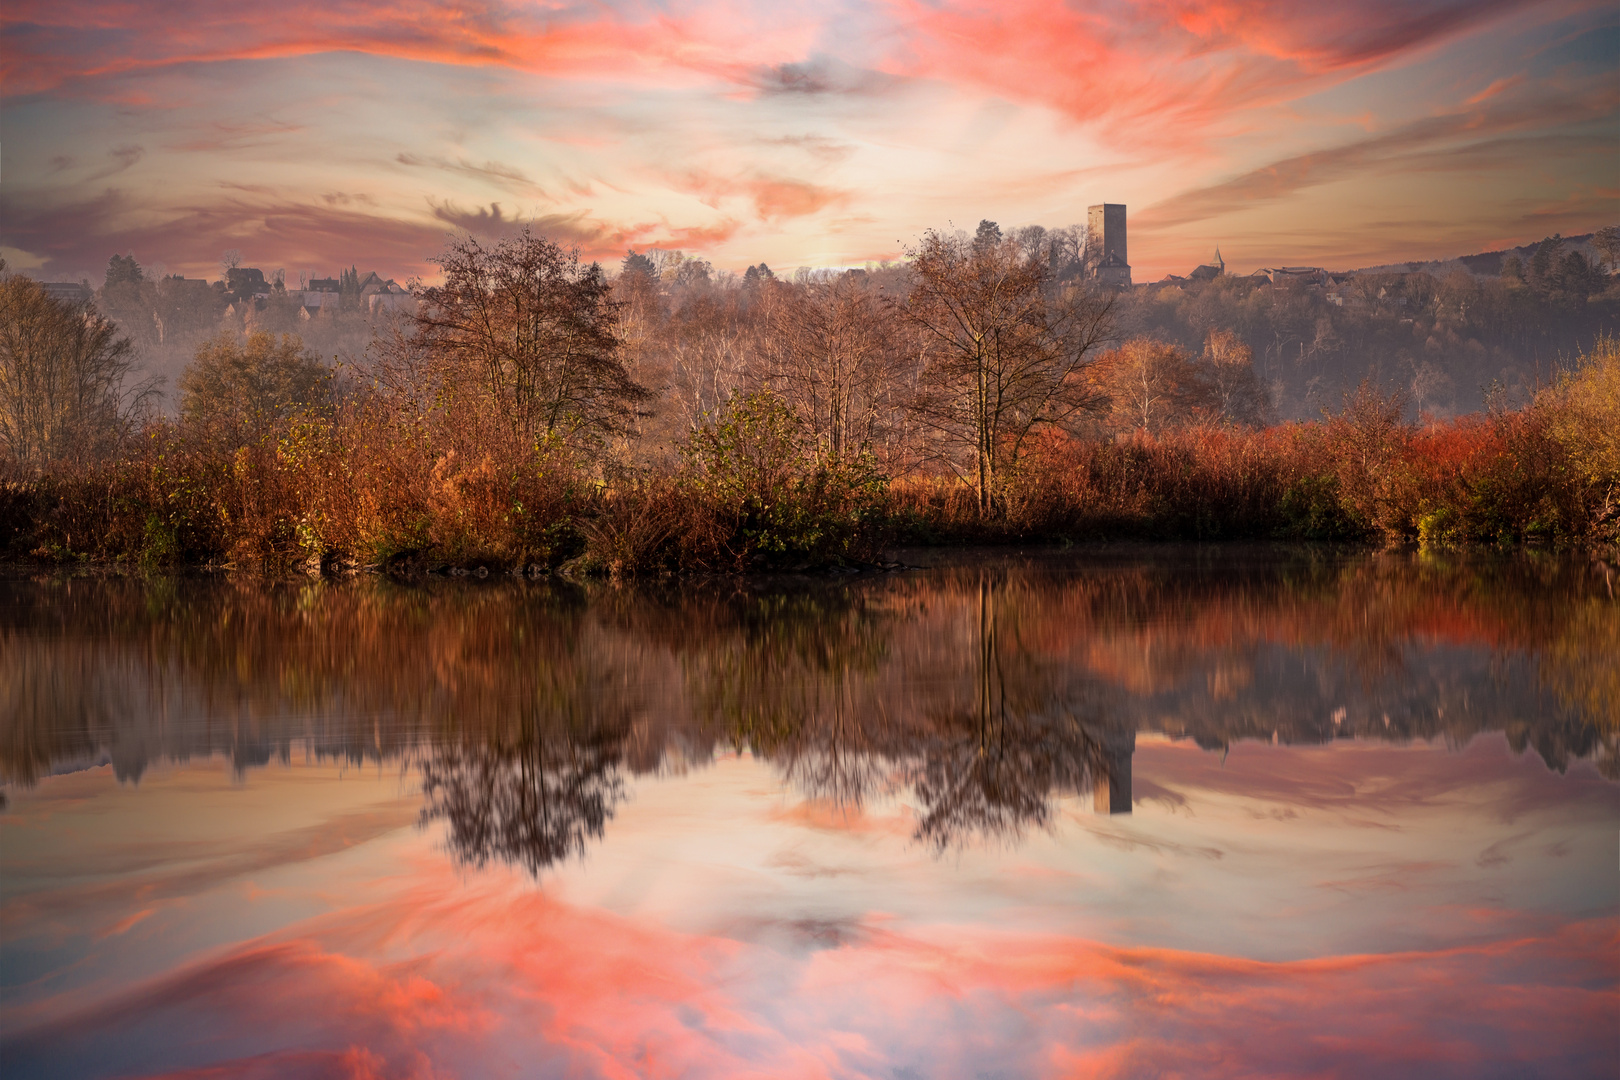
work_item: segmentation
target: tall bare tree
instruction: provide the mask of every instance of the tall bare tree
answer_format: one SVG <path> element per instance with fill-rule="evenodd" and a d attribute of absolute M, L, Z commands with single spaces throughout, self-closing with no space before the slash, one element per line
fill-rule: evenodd
<path fill-rule="evenodd" d="M 946 452 L 940 456 L 977 491 L 979 512 L 987 517 L 995 510 L 999 480 L 1019 460 L 1031 432 L 1041 425 L 1064 425 L 1101 406 L 1100 398 L 1081 375 L 1112 330 L 1112 296 L 1072 284 L 1055 284 L 1049 260 L 1002 236 L 992 223 L 985 222 L 974 237 L 929 230 L 910 254 L 914 285 L 901 310 L 927 340 L 926 358 L 912 412 L 937 436 Z"/>
<path fill-rule="evenodd" d="M 1235 332 L 1223 329 L 1211 331 L 1206 339 L 1202 362 L 1210 406 L 1222 422 L 1236 426 L 1255 428 L 1265 426 L 1272 417 L 1272 404 L 1269 394 L 1256 375 L 1251 350 Z"/>
<path fill-rule="evenodd" d="M 1205 418 L 1213 410 L 1215 395 L 1210 379 L 1180 347 L 1148 338 L 1137 338 L 1102 356 L 1091 375 L 1093 383 L 1109 402 L 1108 423 L 1115 432 L 1135 430 L 1155 434 L 1165 429 Z"/>
<path fill-rule="evenodd" d="M 868 450 L 893 422 L 906 359 L 904 333 L 863 272 L 847 272 L 833 279 L 792 285 L 776 283 L 763 288 L 762 379 L 794 410 L 804 427 L 836 458 Z"/>
<path fill-rule="evenodd" d="M 150 384 L 125 387 L 135 359 L 129 338 L 120 337 L 114 324 L 90 306 L 57 302 L 33 280 L 14 275 L 0 277 L 0 445 L 17 460 L 38 466 L 57 461 L 84 461 L 109 451 L 128 430 L 142 404 L 154 392 Z"/>
<path fill-rule="evenodd" d="M 722 406 L 745 381 L 745 370 L 756 336 L 756 326 L 734 290 L 695 289 L 674 289 L 676 297 L 686 296 L 665 323 L 661 351 L 669 373 L 668 407 L 685 430 L 691 430 L 718 413 Z"/>
<path fill-rule="evenodd" d="M 469 389 L 491 404 L 521 440 L 559 438 L 569 443 L 594 442 L 623 428 L 650 393 L 630 377 L 621 360 L 619 331 L 609 283 L 598 264 L 580 265 L 578 255 L 526 230 L 489 248 L 471 236 L 455 241 L 435 260 L 444 271 L 444 284 L 417 290 L 421 303 L 412 334 L 403 344 L 423 360 L 440 382 L 465 393 Z"/>

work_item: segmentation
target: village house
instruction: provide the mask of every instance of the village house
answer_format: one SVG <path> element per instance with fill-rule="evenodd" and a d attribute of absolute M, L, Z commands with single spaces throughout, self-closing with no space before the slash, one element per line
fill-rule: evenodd
<path fill-rule="evenodd" d="M 88 284 L 81 282 L 39 282 L 40 286 L 49 298 L 62 303 L 75 304 L 83 304 L 91 302 L 94 298 L 94 291 Z"/>
<path fill-rule="evenodd" d="M 383 279 L 374 271 L 358 277 L 355 289 L 356 307 L 373 314 L 383 311 L 415 311 L 415 301 L 409 291 L 392 279 Z M 326 310 L 338 310 L 343 295 L 342 280 L 337 278 L 316 278 L 309 281 L 303 293 L 302 303 L 305 319 Z"/>
<path fill-rule="evenodd" d="M 1293 282 L 1319 286 L 1327 284 L 1328 273 L 1320 267 L 1280 267 L 1257 270 L 1255 276 L 1264 276 L 1274 285 L 1286 282 Z"/>
<path fill-rule="evenodd" d="M 1220 276 L 1224 275 L 1225 267 L 1224 260 L 1217 245 L 1214 257 L 1214 263 L 1201 265 L 1194 269 L 1189 276 L 1190 281 L 1201 282 L 1208 281 Z"/>

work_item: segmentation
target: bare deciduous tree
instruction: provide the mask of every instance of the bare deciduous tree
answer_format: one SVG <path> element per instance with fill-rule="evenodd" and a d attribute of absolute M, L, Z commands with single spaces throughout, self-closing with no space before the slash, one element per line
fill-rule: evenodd
<path fill-rule="evenodd" d="M 1431 362 L 1425 361 L 1416 367 L 1409 385 L 1410 396 L 1420 417 L 1427 415 L 1433 406 L 1440 403 L 1452 393 L 1455 383 L 1448 374 Z"/>
<path fill-rule="evenodd" d="M 226 428 L 220 433 L 249 438 L 299 409 L 320 403 L 329 397 L 331 370 L 309 351 L 297 335 L 256 332 L 240 343 L 234 334 L 224 333 L 203 344 L 179 381 L 181 415 L 189 423 Z"/>
<path fill-rule="evenodd" d="M 17 460 L 35 465 L 64 461 L 85 461 L 110 451 L 127 432 L 141 406 L 156 390 L 148 383 L 129 388 L 124 385 L 134 363 L 132 343 L 118 334 L 115 325 L 89 305 L 65 304 L 52 299 L 38 283 L 20 276 L 0 277 L 0 445 Z"/>
<path fill-rule="evenodd" d="M 754 328 L 734 294 L 714 294 L 707 291 L 691 297 L 670 317 L 662 345 L 670 379 L 670 400 L 685 430 L 692 430 L 713 416 L 746 379 L 746 365 L 755 337 Z"/>
<path fill-rule="evenodd" d="M 1209 388 L 1190 358 L 1180 347 L 1151 339 L 1133 339 L 1102 357 L 1093 373 L 1093 383 L 1109 402 L 1109 426 L 1116 431 L 1136 430 L 1156 434 L 1166 428 L 1195 417 L 1201 409 L 1210 405 Z"/>
<path fill-rule="evenodd" d="M 1272 410 L 1270 396 L 1254 371 L 1251 349 L 1231 330 L 1211 331 L 1206 340 L 1202 365 L 1208 386 L 1210 406 L 1223 423 L 1252 428 L 1262 427 L 1270 421 Z"/>
<path fill-rule="evenodd" d="M 975 238 L 930 230 L 911 254 L 914 286 L 902 309 L 927 340 L 926 357 L 912 414 L 936 435 L 946 452 L 942 458 L 976 489 L 980 514 L 993 512 L 1000 477 L 1019 460 L 1029 435 L 1039 425 L 1064 425 L 1099 407 L 1099 397 L 1081 375 L 1111 331 L 1112 297 L 1071 284 L 1054 285 L 1049 260 L 1027 251 L 986 221 Z"/>
<path fill-rule="evenodd" d="M 474 394 L 491 404 L 519 439 L 593 443 L 623 428 L 650 393 L 629 376 L 620 358 L 620 340 L 610 286 L 599 265 L 581 266 L 577 254 L 527 230 L 488 249 L 472 236 L 455 241 L 435 261 L 444 269 L 444 284 L 417 290 L 422 304 L 411 336 L 395 344 L 413 352 L 436 385 Z"/>
<path fill-rule="evenodd" d="M 793 408 L 804 428 L 837 458 L 867 450 L 893 424 L 905 362 L 904 336 L 863 272 L 849 272 L 832 279 L 798 285 L 774 284 L 763 292 L 762 380 Z"/>

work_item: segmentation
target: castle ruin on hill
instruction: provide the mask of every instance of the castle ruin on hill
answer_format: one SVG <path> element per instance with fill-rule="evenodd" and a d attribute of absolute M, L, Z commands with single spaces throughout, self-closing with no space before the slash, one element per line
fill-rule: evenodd
<path fill-rule="evenodd" d="M 1127 209 L 1125 204 L 1104 204 L 1091 205 L 1088 209 L 1087 235 L 1088 259 L 1092 275 L 1100 284 L 1129 288 L 1132 283 L 1127 251 Z"/>

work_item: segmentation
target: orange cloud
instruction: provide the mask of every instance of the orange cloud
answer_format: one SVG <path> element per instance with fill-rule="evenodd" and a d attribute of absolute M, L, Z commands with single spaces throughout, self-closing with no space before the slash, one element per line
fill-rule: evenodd
<path fill-rule="evenodd" d="M 1199 143 L 1218 133 L 1213 127 L 1255 106 L 1288 101 L 1415 53 L 1533 5 L 1530 0 L 1493 0 L 1483 3 L 1443 0 L 1412 4 L 1374 2 L 1319 8 L 1272 0 L 1170 0 L 1115 8 L 1104 4 L 1055 5 L 1039 2 L 930 4 L 901 0 L 904 45 L 892 56 L 891 71 L 983 86 L 1014 100 L 1043 102 L 1080 121 L 1100 124 L 1117 144 Z"/>
<path fill-rule="evenodd" d="M 434 227 L 449 213 L 473 227 L 500 229 L 503 222 L 450 207 L 499 196 L 504 216 L 521 200 L 594 255 L 627 241 L 718 248 L 746 235 L 759 245 L 729 260 L 825 258 L 827 235 L 848 236 L 847 252 L 870 251 L 946 219 L 1073 222 L 1084 205 L 1129 187 L 1133 204 L 1152 207 L 1133 246 L 1142 279 L 1206 256 L 1216 227 L 1173 243 L 1166 235 L 1236 210 L 1308 202 L 1313 189 L 1338 177 L 1372 178 L 1403 198 L 1409 172 L 1490 172 L 1510 182 L 1424 210 L 1452 235 L 1498 235 L 1511 218 L 1526 237 L 1543 224 L 1522 203 L 1549 206 L 1595 177 L 1571 172 L 1573 139 L 1612 154 L 1613 141 L 1551 107 L 1564 99 L 1585 110 L 1581 72 L 1537 73 L 1531 44 L 1505 73 L 1458 66 L 1445 89 L 1373 107 L 1346 90 L 1328 130 L 1301 117 L 1307 99 L 1374 73 L 1407 71 L 1463 39 L 1532 25 L 1546 36 L 1607 12 L 1599 0 L 1570 0 L 1552 8 L 1526 0 L 1358 0 L 1322 7 L 1275 0 L 1085 0 L 1057 5 L 1041 0 L 887 0 L 806 7 L 752 0 L 542 6 L 487 0 L 232 7 L 196 0 L 15 0 L 0 10 L 0 74 L 8 107 L 34 111 L 10 135 L 24 185 L 70 191 L 76 206 L 101 197 L 94 180 L 126 182 L 124 211 L 93 244 L 83 233 L 33 238 L 33 213 L 5 244 L 56 272 L 82 270 L 76 248 L 124 250 L 143 235 L 184 234 L 159 204 L 166 180 L 236 172 L 341 145 L 383 190 L 394 222 L 361 221 L 341 260 L 378 236 L 385 248 L 362 256 L 409 274 L 440 244 Z M 296 121 L 277 114 L 277 78 L 319 66 L 350 68 L 349 53 L 406 62 L 370 66 L 345 99 L 297 102 Z M 1461 147 L 1472 114 L 1541 103 L 1541 144 L 1521 124 L 1511 145 Z M 120 130 L 102 146 L 61 154 L 55 120 L 75 107 Z M 1390 225 L 1373 241 L 1365 229 L 1321 232 L 1314 246 L 1381 250 L 1412 243 L 1410 229 Z M 506 95 L 528 128 L 509 141 L 470 103 L 477 94 Z M 716 220 L 684 221 L 673 208 L 688 196 L 739 202 Z M 308 237 L 275 247 L 272 262 L 331 261 Z M 191 194 L 198 215 L 219 219 L 237 204 Z M 997 138 L 1015 128 L 992 162 L 972 161 L 979 143 Z M 211 110 L 209 95 L 224 86 L 251 105 Z M 113 108 L 139 126 L 173 130 L 170 140 L 105 120 Z M 1542 192 L 1538 165 L 1567 174 L 1560 190 Z M 1346 144 L 1337 132 L 1354 122 L 1373 134 Z M 637 183 L 651 172 L 678 178 L 656 191 Z M 80 163 L 58 177 L 44 163 L 71 155 Z M 160 256 L 174 265 L 204 265 L 163 245 Z M 1597 105 L 1600 123 L 1614 116 L 1613 101 Z M 1609 85 L 1612 65 L 1588 64 Z M 1255 258 L 1324 257 L 1266 251 Z"/>
<path fill-rule="evenodd" d="M 1166 230 L 1284 198 L 1309 187 L 1335 182 L 1368 168 L 1413 172 L 1479 170 L 1534 158 L 1538 150 L 1562 155 L 1609 152 L 1613 148 L 1580 137 L 1542 134 L 1554 125 L 1600 120 L 1620 109 L 1620 93 L 1609 78 L 1603 78 L 1528 97 L 1505 99 L 1492 92 L 1481 96 L 1482 107 L 1416 120 L 1390 132 L 1276 162 L 1215 185 L 1186 191 L 1135 216 L 1134 223 L 1148 230 Z"/>
<path fill-rule="evenodd" d="M 850 193 L 796 179 L 764 176 L 729 179 L 702 173 L 691 173 L 677 180 L 676 187 L 693 192 L 708 205 L 717 208 L 724 199 L 739 197 L 752 201 L 759 220 L 768 221 L 812 215 L 827 207 L 843 205 L 849 201 Z"/>
<path fill-rule="evenodd" d="M 159 5 L 149 0 L 16 0 L 0 20 L 0 29 L 12 42 L 0 66 L 9 96 L 83 90 L 85 82 L 178 65 L 287 58 L 329 52 L 356 52 L 445 65 L 498 68 L 556 76 L 595 74 L 633 80 L 650 65 L 684 69 L 769 93 L 884 93 L 896 79 L 919 78 L 983 87 L 1017 100 L 1038 100 L 1081 120 L 1101 122 L 1126 142 L 1159 136 L 1186 138 L 1202 125 L 1257 103 L 1285 100 L 1394 61 L 1533 6 L 1531 0 L 1431 0 L 1403 5 L 1379 0 L 1320 9 L 1274 0 L 1165 0 L 1122 8 L 1100 3 L 1056 6 L 1035 0 L 933 4 L 896 0 L 872 10 L 873 38 L 892 45 L 862 62 L 868 48 L 840 31 L 838 10 L 792 13 L 744 4 L 689 4 L 652 12 L 633 4 L 535 10 L 483 0 L 451 7 L 425 0 L 376 6 L 291 4 L 269 9 L 228 9 L 194 0 Z M 847 45 L 851 60 L 836 56 Z"/>
<path fill-rule="evenodd" d="M 887 1075 L 898 1069 L 1114 1077 L 1157 1075 L 1467 1076 L 1510 1064 L 1567 1074 L 1602 1072 L 1614 1066 L 1620 989 L 1609 959 L 1620 944 L 1620 919 L 1605 917 L 1447 948 L 1275 962 L 1158 948 L 1121 947 L 1058 934 L 993 932 L 953 926 L 906 930 L 875 919 L 829 939 L 812 933 L 793 948 L 734 936 L 677 933 L 654 922 L 578 907 L 496 875 L 470 881 L 425 863 L 389 898 L 347 909 L 124 992 L 105 1004 L 73 1010 L 8 1040 L 7 1061 L 21 1072 L 41 1063 L 92 1075 L 114 1060 L 124 1075 L 247 1077 L 294 1072 L 401 1077 L 497 1075 L 521 1062 L 524 1071 L 601 1077 Z"/>
<path fill-rule="evenodd" d="M 517 7 L 489 0 L 449 6 L 429 0 L 333 7 L 304 0 L 271 8 L 224 9 L 201 0 L 98 2 L 94 0 L 16 0 L 0 19 L 0 32 L 12 40 L 0 68 L 9 95 L 81 90 L 80 83 L 179 65 L 290 58 L 330 52 L 352 52 L 461 67 L 488 67 L 553 75 L 612 72 L 627 75 L 626 62 L 658 61 L 702 71 L 728 72 L 740 79 L 760 60 L 748 60 L 761 44 L 772 53 L 769 20 L 749 19 L 741 9 L 720 17 L 700 7 L 678 14 L 639 10 L 636 5 L 544 8 Z"/>

